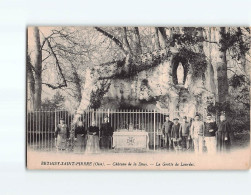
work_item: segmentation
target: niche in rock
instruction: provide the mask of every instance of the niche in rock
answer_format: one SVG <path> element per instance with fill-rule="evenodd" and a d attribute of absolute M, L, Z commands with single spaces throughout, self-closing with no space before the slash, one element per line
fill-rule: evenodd
<path fill-rule="evenodd" d="M 186 59 L 183 57 L 178 56 L 180 55 L 176 55 L 173 59 L 171 65 L 172 63 L 172 73 L 173 83 L 176 85 L 184 85 L 185 83 L 188 71 L 188 63 Z"/>

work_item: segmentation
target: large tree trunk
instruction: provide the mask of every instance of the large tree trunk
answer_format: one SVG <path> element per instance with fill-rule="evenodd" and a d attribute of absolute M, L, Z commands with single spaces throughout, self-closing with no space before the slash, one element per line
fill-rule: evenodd
<path fill-rule="evenodd" d="M 35 83 L 33 72 L 33 66 L 32 66 L 30 57 L 28 53 L 28 30 L 27 28 L 26 37 L 27 42 L 26 45 L 26 63 L 27 85 L 27 92 L 26 96 L 27 100 L 27 110 L 31 110 L 30 111 L 34 110 L 34 101 L 35 85 L 34 87 Z"/>
<path fill-rule="evenodd" d="M 75 91 L 76 97 L 77 102 L 80 102 L 82 98 L 82 91 L 81 80 L 77 72 L 76 68 L 72 63 L 71 65 L 72 67 L 73 81 L 75 85 L 76 89 Z"/>
<path fill-rule="evenodd" d="M 222 47 L 221 47 L 219 51 L 220 60 L 217 64 L 217 74 L 218 86 L 218 90 L 217 99 L 219 103 L 223 103 L 227 101 L 228 93 L 228 85 L 227 68 L 227 63 L 226 52 L 227 50 Z M 220 40 L 224 39 L 223 36 L 226 32 L 226 31 L 225 27 L 220 27 Z"/>
<path fill-rule="evenodd" d="M 35 50 L 35 58 L 34 62 L 35 78 L 34 76 L 35 82 L 35 86 L 34 103 L 34 109 L 40 109 L 41 107 L 41 100 L 42 82 L 42 53 L 40 40 L 40 36 L 38 27 L 34 27 L 34 31 L 35 45 L 34 52 Z"/>
<path fill-rule="evenodd" d="M 30 58 L 27 51 L 26 62 L 27 78 L 27 98 L 29 101 L 28 109 L 30 110 L 34 110 L 34 102 L 35 86 L 35 81 L 32 69 L 32 65 L 30 61 Z"/>
<path fill-rule="evenodd" d="M 134 27 L 134 34 L 136 46 L 136 54 L 138 55 L 142 54 L 141 42 L 140 37 L 139 31 L 138 27 Z"/>
<path fill-rule="evenodd" d="M 208 63 L 206 72 L 207 84 L 209 90 L 212 94 L 216 95 L 216 88 L 214 80 L 214 70 L 212 64 L 212 43 L 210 43 L 208 44 L 209 50 L 209 63 Z M 208 38 L 209 42 L 212 42 L 212 36 L 211 29 L 213 28 L 209 27 L 208 30 Z"/>

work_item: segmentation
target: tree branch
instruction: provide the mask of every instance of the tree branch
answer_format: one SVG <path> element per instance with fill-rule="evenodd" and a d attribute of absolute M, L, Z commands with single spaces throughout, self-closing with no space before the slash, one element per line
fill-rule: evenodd
<path fill-rule="evenodd" d="M 57 88 L 67 87 L 67 83 L 65 78 L 62 72 L 62 70 L 59 63 L 58 59 L 54 51 L 53 50 L 49 40 L 47 39 L 48 46 L 50 49 L 52 53 L 52 54 L 54 57 L 56 61 L 56 65 L 57 65 L 59 72 L 63 80 L 63 84 L 61 84 L 57 86 L 55 86 L 50 84 L 42 83 L 45 84 L 49 87 L 53 89 L 59 89 Z"/>
<path fill-rule="evenodd" d="M 60 89 L 64 87 L 66 87 L 66 85 L 64 84 L 60 84 L 56 86 L 51 84 L 45 83 L 41 83 L 53 89 Z"/>
<path fill-rule="evenodd" d="M 124 39 L 126 47 L 130 54 L 131 55 L 133 55 L 132 51 L 127 38 L 127 31 L 126 27 L 123 27 L 123 31 Z"/>
<path fill-rule="evenodd" d="M 126 56 L 128 53 L 123 47 L 123 45 L 117 38 L 105 31 L 98 27 L 94 27 L 97 31 L 101 33 L 105 36 L 112 40 L 123 52 Z"/>
<path fill-rule="evenodd" d="M 51 54 L 50 54 L 41 61 L 43 62 L 51 56 Z"/>

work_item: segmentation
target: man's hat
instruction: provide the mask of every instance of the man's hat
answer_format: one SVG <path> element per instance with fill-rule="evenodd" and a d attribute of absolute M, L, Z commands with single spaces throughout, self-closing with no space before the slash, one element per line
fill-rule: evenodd
<path fill-rule="evenodd" d="M 209 112 L 207 115 L 208 116 L 212 116 Z"/>
<path fill-rule="evenodd" d="M 200 116 L 197 112 L 195 115 L 196 118 L 196 116 Z"/>
<path fill-rule="evenodd" d="M 173 120 L 180 120 L 178 118 L 174 118 Z"/>
<path fill-rule="evenodd" d="M 184 119 L 187 119 L 187 117 L 185 116 L 181 117 Z"/>

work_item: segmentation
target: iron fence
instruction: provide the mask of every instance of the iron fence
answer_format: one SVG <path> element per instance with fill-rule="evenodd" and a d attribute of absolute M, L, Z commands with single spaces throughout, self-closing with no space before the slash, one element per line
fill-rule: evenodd
<path fill-rule="evenodd" d="M 88 128 L 93 120 L 96 120 L 96 125 L 100 128 L 105 116 L 109 116 L 109 121 L 114 131 L 118 131 L 124 129 L 128 129 L 130 124 L 135 130 L 142 130 L 148 132 L 149 138 L 149 148 L 155 150 L 163 146 L 162 133 L 161 128 L 165 120 L 165 111 L 130 109 L 125 109 L 121 110 L 115 109 L 88 109 L 82 113 L 79 120 L 83 121 L 84 126 Z M 74 115 L 66 110 L 52 110 L 48 111 L 42 110 L 38 110 L 33 112 L 27 112 L 27 140 L 27 145 L 30 149 L 43 150 L 50 151 L 55 150 L 55 145 L 54 136 L 56 128 L 60 118 L 64 118 L 65 122 L 69 128 L 71 127 Z M 175 115 L 179 117 L 180 113 L 177 113 Z"/>

